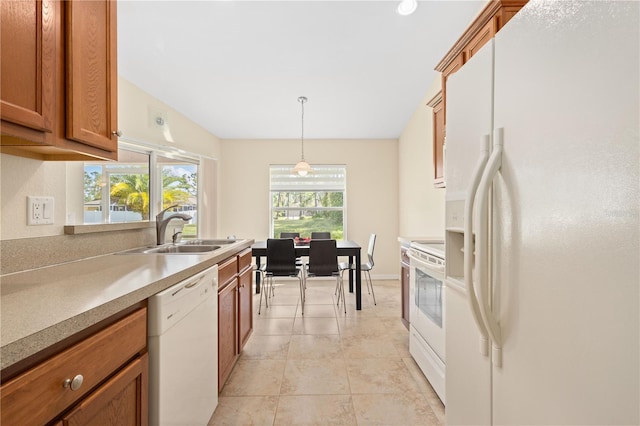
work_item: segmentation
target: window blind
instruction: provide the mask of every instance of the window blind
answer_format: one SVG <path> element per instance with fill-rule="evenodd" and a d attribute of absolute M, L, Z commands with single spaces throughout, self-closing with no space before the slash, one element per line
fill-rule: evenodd
<path fill-rule="evenodd" d="M 312 166 L 313 172 L 303 177 L 292 173 L 293 165 L 271 165 L 270 170 L 270 189 L 272 192 L 283 191 L 346 191 L 346 165 L 314 165 Z"/>

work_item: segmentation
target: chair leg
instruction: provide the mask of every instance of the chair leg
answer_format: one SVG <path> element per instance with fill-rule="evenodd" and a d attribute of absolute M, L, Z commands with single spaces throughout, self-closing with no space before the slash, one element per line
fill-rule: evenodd
<path fill-rule="evenodd" d="M 304 315 L 305 294 L 306 279 L 303 278 L 305 277 L 299 277 L 300 283 L 301 311 L 301 315 Z"/>
<path fill-rule="evenodd" d="M 341 288 L 340 283 L 340 282 L 344 283 L 343 278 L 344 269 L 340 274 L 340 281 L 336 281 L 336 290 L 334 294 L 337 295 L 337 305 L 339 305 L 341 297 L 342 298 L 344 299 L 344 287 L 342 286 Z"/>
<path fill-rule="evenodd" d="M 368 278 L 367 283 L 368 290 L 370 287 L 370 291 L 372 295 L 374 301 L 374 305 L 377 305 L 375 297 L 375 295 L 371 278 L 370 273 L 371 272 L 367 270 L 366 273 Z"/>
<path fill-rule="evenodd" d="M 263 295 L 267 290 L 268 292 L 267 280 L 266 282 L 265 277 L 263 273 L 262 275 L 262 280 L 261 278 L 262 284 L 262 288 L 260 293 L 259 308 L 258 312 L 259 316 L 261 312 L 262 299 Z M 266 302 L 266 296 L 265 298 L 265 304 Z"/>
<path fill-rule="evenodd" d="M 338 283 L 340 287 L 340 292 L 342 297 L 342 301 L 344 309 L 344 313 L 346 314 L 346 299 L 344 289 L 344 282 L 341 275 L 338 278 Z M 340 300 L 340 297 L 338 297 L 338 304 Z"/>
<path fill-rule="evenodd" d="M 268 281 L 268 285 L 266 289 L 265 300 L 266 306 L 268 309 L 268 302 L 271 297 L 273 289 L 273 281 L 274 277 L 272 276 L 271 276 Z"/>

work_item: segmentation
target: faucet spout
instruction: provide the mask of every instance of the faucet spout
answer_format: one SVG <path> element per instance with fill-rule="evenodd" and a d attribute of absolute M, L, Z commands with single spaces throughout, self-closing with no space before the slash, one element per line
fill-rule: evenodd
<path fill-rule="evenodd" d="M 176 219 L 180 219 L 185 222 L 189 222 L 192 218 L 191 216 L 185 214 L 179 213 L 175 213 L 170 215 L 165 218 L 164 216 L 167 211 L 173 208 L 177 207 L 177 205 L 173 205 L 161 211 L 156 217 L 157 244 L 158 245 L 164 244 L 165 239 L 165 235 L 167 226 L 171 220 Z"/>

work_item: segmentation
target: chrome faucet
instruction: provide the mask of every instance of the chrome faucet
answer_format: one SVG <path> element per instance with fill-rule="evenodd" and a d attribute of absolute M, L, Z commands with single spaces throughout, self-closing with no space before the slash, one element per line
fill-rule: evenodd
<path fill-rule="evenodd" d="M 165 218 L 164 214 L 169 210 L 179 206 L 177 205 L 173 205 L 166 208 L 159 213 L 156 217 L 157 243 L 157 245 L 164 244 L 166 228 L 169 222 L 173 219 L 181 219 L 186 222 L 191 221 L 192 217 L 188 215 L 180 213 L 175 213 Z"/>

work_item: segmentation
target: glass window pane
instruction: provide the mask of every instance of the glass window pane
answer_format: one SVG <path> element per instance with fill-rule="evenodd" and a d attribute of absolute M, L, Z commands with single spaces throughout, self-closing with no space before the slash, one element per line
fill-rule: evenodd
<path fill-rule="evenodd" d="M 301 238 L 309 238 L 312 232 L 323 232 L 327 231 L 331 232 L 332 239 L 344 239 L 344 231 L 343 227 L 344 217 L 343 211 L 326 211 L 300 210 L 293 212 L 290 210 L 278 210 L 274 209 L 273 223 L 274 235 L 276 238 L 283 232 L 299 232 Z"/>
<path fill-rule="evenodd" d="M 149 220 L 149 154 L 119 149 L 119 162 L 109 163 L 85 163 L 84 174 L 84 223 L 116 223 Z"/>
<path fill-rule="evenodd" d="M 183 212 L 192 217 L 192 220 L 182 228 L 182 237 L 197 237 L 197 195 L 198 191 L 197 174 L 198 168 L 197 164 L 181 159 L 158 156 L 157 161 L 159 172 L 161 177 L 162 205 L 162 209 L 166 208 L 173 205 L 178 205 L 176 211 Z"/>
<path fill-rule="evenodd" d="M 314 165 L 312 174 L 302 177 L 292 174 L 292 165 L 278 165 L 270 167 L 270 181 L 273 236 L 277 237 L 283 232 L 299 232 L 302 237 L 310 237 L 311 233 L 315 231 L 323 232 L 330 231 L 333 239 L 344 239 L 346 175 L 346 167 L 341 165 Z"/>

